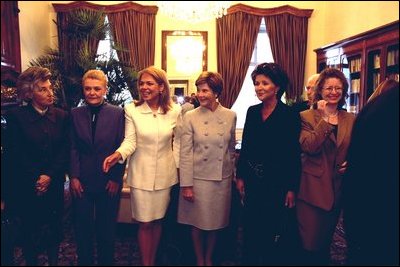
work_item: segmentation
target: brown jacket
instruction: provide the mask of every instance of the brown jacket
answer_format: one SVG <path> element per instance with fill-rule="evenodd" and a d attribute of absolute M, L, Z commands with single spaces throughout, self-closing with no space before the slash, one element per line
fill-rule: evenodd
<path fill-rule="evenodd" d="M 342 176 L 338 172 L 342 163 L 346 161 L 346 156 L 350 140 L 352 128 L 354 120 L 354 115 L 342 110 L 339 111 L 337 137 L 335 137 L 332 126 L 323 120 L 320 111 L 316 110 L 307 110 L 300 113 L 302 124 L 302 128 L 300 136 L 300 143 L 303 153 L 302 173 L 298 198 L 312 205 L 328 211 L 338 204 L 340 199 L 341 191 Z"/>

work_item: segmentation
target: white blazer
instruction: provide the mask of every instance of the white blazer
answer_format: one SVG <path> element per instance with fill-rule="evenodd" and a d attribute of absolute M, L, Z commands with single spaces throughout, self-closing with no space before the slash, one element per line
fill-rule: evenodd
<path fill-rule="evenodd" d="M 150 191 L 164 189 L 170 187 L 178 182 L 177 174 L 180 138 L 177 129 L 177 122 L 180 118 L 181 111 L 180 106 L 174 105 L 172 109 L 163 115 L 160 108 L 155 117 L 145 101 L 143 104 L 136 107 L 133 102 L 125 107 L 125 137 L 123 142 L 117 150 L 122 156 L 123 161 L 130 156 L 127 175 L 127 184 L 132 187 L 139 189 Z"/>

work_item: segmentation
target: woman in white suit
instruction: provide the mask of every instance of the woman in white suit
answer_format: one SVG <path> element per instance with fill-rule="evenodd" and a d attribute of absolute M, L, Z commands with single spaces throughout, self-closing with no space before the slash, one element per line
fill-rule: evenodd
<path fill-rule="evenodd" d="M 178 164 L 179 142 L 176 131 L 177 121 L 181 112 L 180 107 L 171 102 L 169 85 L 166 73 L 162 70 L 151 66 L 139 72 L 138 82 L 141 99 L 137 102 L 125 106 L 125 139 L 119 148 L 111 155 L 105 159 L 103 168 L 105 172 L 118 161 L 124 161 L 127 157 L 131 156 L 129 160 L 127 182 L 131 190 L 131 202 L 132 218 L 139 222 L 138 239 L 143 266 L 154 266 L 157 249 L 160 239 L 162 228 L 161 220 L 165 215 L 170 199 L 170 191 L 172 186 L 178 182 L 177 168 Z M 171 145 L 174 135 L 174 152 Z"/>
<path fill-rule="evenodd" d="M 181 194 L 178 209 L 178 223 L 192 225 L 192 237 L 198 266 L 212 266 L 212 256 L 216 242 L 216 230 L 226 227 L 229 221 L 231 198 L 231 187 L 234 165 L 236 114 L 232 111 L 220 105 L 216 100 L 223 89 L 223 81 L 220 74 L 213 72 L 203 72 L 196 81 L 197 91 L 200 107 L 188 112 L 184 115 L 181 139 L 180 164 L 180 180 Z"/>

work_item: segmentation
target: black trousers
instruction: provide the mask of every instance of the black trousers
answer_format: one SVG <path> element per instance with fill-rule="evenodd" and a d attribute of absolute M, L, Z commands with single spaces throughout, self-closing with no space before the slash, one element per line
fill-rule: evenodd
<path fill-rule="evenodd" d="M 284 206 L 286 193 L 283 189 L 272 186 L 267 182 L 261 181 L 246 184 L 246 195 L 244 200 L 243 219 L 243 264 L 247 266 L 261 266 L 270 265 L 274 266 L 281 265 L 292 265 L 296 264 L 300 247 L 295 210 L 294 208 L 289 209 Z"/>
<path fill-rule="evenodd" d="M 83 266 L 94 265 L 94 244 L 97 243 L 97 264 L 103 266 L 107 265 L 109 266 L 114 264 L 114 244 L 116 225 L 116 221 L 120 200 L 120 194 L 113 197 L 110 197 L 106 191 L 97 193 L 84 192 L 82 198 L 74 198 L 73 202 L 74 214 L 74 222 L 75 234 L 77 245 L 78 265 Z"/>

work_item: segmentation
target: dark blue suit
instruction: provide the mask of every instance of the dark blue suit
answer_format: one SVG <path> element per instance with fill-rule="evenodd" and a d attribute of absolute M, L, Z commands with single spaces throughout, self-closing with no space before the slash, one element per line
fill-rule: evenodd
<path fill-rule="evenodd" d="M 101 107 L 96 115 L 97 119 L 95 124 L 92 123 L 92 114 L 89 106 L 84 106 L 72 109 L 71 114 L 72 125 L 71 130 L 71 165 L 70 172 L 71 178 L 79 178 L 84 191 L 83 198 L 74 198 L 75 220 L 75 227 L 77 244 L 78 262 L 79 265 L 93 265 L 93 250 L 94 234 L 96 234 L 98 262 L 99 265 L 113 265 L 113 259 L 115 226 L 120 198 L 120 194 L 113 197 L 109 196 L 106 189 L 106 185 L 109 180 L 114 181 L 122 185 L 122 179 L 125 167 L 125 164 L 116 164 L 108 173 L 104 173 L 102 169 L 102 165 L 105 158 L 111 154 L 119 147 L 123 140 L 124 136 L 124 112 L 122 108 L 105 103 Z M 91 129 L 94 125 L 96 129 Z"/>

